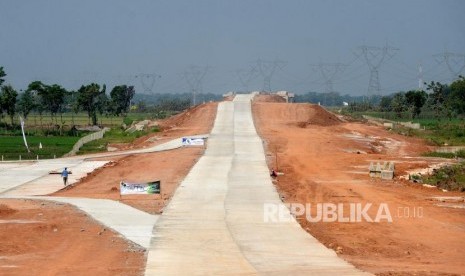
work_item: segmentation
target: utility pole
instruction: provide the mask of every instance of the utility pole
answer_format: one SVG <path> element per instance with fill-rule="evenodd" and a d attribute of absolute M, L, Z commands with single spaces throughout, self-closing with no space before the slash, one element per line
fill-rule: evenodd
<path fill-rule="evenodd" d="M 368 100 L 374 95 L 380 95 L 381 93 L 380 83 L 379 76 L 379 69 L 383 63 L 392 58 L 399 49 L 397 48 L 386 46 L 382 47 L 370 46 L 363 45 L 363 46 L 358 47 L 358 56 L 362 55 L 364 58 L 369 68 L 370 72 L 370 78 L 367 92 L 367 96 Z"/>
<path fill-rule="evenodd" d="M 206 66 L 198 66 L 192 65 L 183 74 L 186 81 L 190 87 L 192 92 L 192 103 L 194 107 L 196 104 L 196 94 L 202 90 L 202 81 L 210 67 Z"/>
<path fill-rule="evenodd" d="M 278 69 L 282 70 L 286 64 L 286 63 L 287 62 L 276 59 L 272 61 L 266 61 L 259 59 L 257 61 L 257 66 L 259 71 L 261 75 L 264 79 L 264 83 L 263 90 L 266 91 L 270 92 L 271 90 L 271 80 L 273 75 L 276 71 Z"/>
<path fill-rule="evenodd" d="M 440 64 L 444 62 L 445 62 L 451 74 L 453 80 L 457 79 L 458 77 L 465 68 L 465 54 L 454 53 L 445 51 L 443 53 L 434 55 L 436 61 Z"/>
<path fill-rule="evenodd" d="M 142 73 L 135 76 L 136 80 L 137 78 L 139 79 L 145 94 L 152 94 L 153 92 L 153 88 L 157 79 L 162 77 L 159 75 L 152 73 Z"/>

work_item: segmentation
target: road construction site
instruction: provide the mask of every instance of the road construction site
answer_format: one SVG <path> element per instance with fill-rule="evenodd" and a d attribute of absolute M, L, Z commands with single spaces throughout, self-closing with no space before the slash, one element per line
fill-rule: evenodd
<path fill-rule="evenodd" d="M 5 242 L 0 247 L 0 274 L 5 275 L 48 275 L 63 274 L 80 275 L 86 270 L 105 275 L 180 275 L 203 274 L 348 275 L 465 274 L 462 260 L 465 255 L 465 210 L 460 202 L 449 203 L 444 198 L 461 198 L 461 194 L 424 187 L 399 178 L 413 170 L 422 169 L 444 163 L 445 159 L 420 157 L 421 153 L 430 149 L 422 140 L 391 133 L 379 126 L 345 120 L 316 105 L 281 103 L 275 97 L 254 94 L 236 95 L 232 101 L 203 104 L 160 123 L 164 131 L 139 138 L 131 147 L 115 152 L 32 162 L 0 163 L 0 236 Z M 282 205 L 286 203 L 340 203 L 387 204 L 393 217 L 392 222 L 308 222 L 303 215 L 278 223 L 264 221 L 264 204 Z M 162 192 L 158 195 L 121 196 L 118 189 L 120 180 L 148 181 L 161 180 Z M 369 176 L 370 162 L 395 162 L 395 177 L 391 180 L 374 179 Z M 183 147 L 180 141 L 185 136 L 206 138 L 205 147 Z M 60 176 L 48 172 L 65 168 L 71 169 L 70 185 L 65 187 Z M 271 169 L 279 172 L 276 178 L 269 177 Z M 422 217 L 409 215 L 421 208 Z"/>

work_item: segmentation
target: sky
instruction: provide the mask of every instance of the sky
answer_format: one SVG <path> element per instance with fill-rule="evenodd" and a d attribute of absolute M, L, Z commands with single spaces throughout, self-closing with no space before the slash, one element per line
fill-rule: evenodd
<path fill-rule="evenodd" d="M 335 91 L 342 94 L 365 95 L 369 87 L 370 69 L 361 46 L 371 46 L 366 53 L 372 65 L 376 65 L 385 52 L 385 57 L 377 69 L 381 95 L 418 88 L 419 80 L 449 82 L 460 73 L 465 74 L 465 15 L 465 0 L 353 0 L 349 1 L 339 0 L 151 0 L 0 0 L 0 62 L 7 74 L 6 82 L 11 84 L 18 90 L 24 90 L 31 81 L 40 80 L 47 84 L 59 83 L 68 89 L 77 89 L 83 84 L 94 82 L 111 87 L 120 84 L 135 85 L 137 93 L 177 93 L 190 92 L 196 85 L 199 92 L 222 94 L 229 91 L 260 90 L 266 88 L 265 80 L 268 76 L 271 90 L 285 90 L 297 93 Z M 460 54 L 446 57 L 444 53 Z M 326 79 L 322 74 L 323 69 L 326 73 Z M 419 73 L 420 64 L 423 74 Z"/>

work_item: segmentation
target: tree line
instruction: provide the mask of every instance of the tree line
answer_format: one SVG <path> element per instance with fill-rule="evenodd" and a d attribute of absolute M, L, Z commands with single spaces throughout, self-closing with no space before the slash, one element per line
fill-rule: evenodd
<path fill-rule="evenodd" d="M 425 83 L 426 87 L 426 91 L 422 90 L 413 90 L 405 92 L 401 91 L 388 96 L 381 97 L 378 103 L 374 104 L 370 102 L 351 102 L 348 107 L 349 111 L 371 111 L 394 112 L 398 118 L 402 118 L 403 114 L 408 113 L 411 119 L 417 118 L 423 111 L 431 111 L 435 119 L 448 118 L 465 117 L 465 79 L 462 75 L 458 79 L 450 84 L 445 84 L 433 81 L 429 83 Z"/>
<path fill-rule="evenodd" d="M 71 112 L 76 113 L 83 111 L 87 113 L 89 120 L 93 125 L 97 125 L 97 114 L 115 116 L 125 115 L 129 112 L 131 101 L 135 94 L 134 86 L 120 85 L 113 87 L 108 96 L 106 92 L 106 86 L 93 83 L 87 85 L 83 85 L 76 91 L 69 91 L 60 85 L 56 84 L 49 85 L 45 84 L 40 81 L 34 81 L 30 83 L 25 91 L 20 94 L 9 84 L 4 85 L 6 74 L 2 66 L 0 68 L 0 114 L 2 119 L 5 115 L 10 117 L 11 126 L 15 126 L 14 118 L 16 114 L 20 114 L 26 120 L 31 112 L 36 111 L 42 119 L 42 115 L 48 113 L 53 121 L 58 125 L 58 115 L 61 115 L 61 123 L 63 126 L 63 120 L 62 116 L 64 112 Z"/>

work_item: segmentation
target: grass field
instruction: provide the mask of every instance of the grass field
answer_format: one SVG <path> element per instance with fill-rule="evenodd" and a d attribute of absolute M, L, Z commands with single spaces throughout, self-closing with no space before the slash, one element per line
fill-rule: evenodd
<path fill-rule="evenodd" d="M 97 116 L 98 120 L 98 124 L 108 126 L 120 126 L 123 122 L 129 125 L 134 121 L 138 121 L 146 119 L 153 119 L 156 114 L 150 113 L 128 113 L 126 117 L 118 116 L 120 117 L 110 116 Z M 89 125 L 89 119 L 86 113 L 81 112 L 76 114 L 72 113 L 64 113 L 62 117 L 64 125 L 69 126 L 75 125 L 80 126 L 85 126 Z M 52 120 L 49 114 L 44 114 L 41 116 L 36 113 L 30 114 L 25 122 L 26 127 L 37 127 L 44 126 L 52 124 L 53 126 L 55 123 L 55 119 Z M 19 125 L 19 117 L 17 116 L 14 118 L 15 124 Z M 61 119 L 60 115 L 57 115 L 58 124 L 61 124 Z M 3 119 L 4 122 L 10 123 L 9 117 L 8 119 Z"/>
<path fill-rule="evenodd" d="M 38 154 L 40 159 L 45 159 L 57 157 L 60 157 L 70 151 L 75 143 L 81 138 L 79 137 L 55 137 L 33 136 L 28 136 L 27 141 L 31 152 L 28 153 L 23 141 L 22 136 L 0 136 L 0 156 L 3 156 L 4 160 L 18 160 L 20 154 L 22 160 L 35 160 Z M 42 143 L 42 149 L 39 149 L 39 143 Z"/>
<path fill-rule="evenodd" d="M 423 138 L 433 145 L 443 145 L 458 146 L 465 145 L 465 120 L 460 118 L 454 118 L 450 119 L 448 118 L 434 119 L 432 114 L 424 114 L 412 121 L 407 114 L 404 114 L 403 118 L 397 118 L 394 112 L 355 112 L 347 114 L 356 118 L 360 118 L 364 115 L 400 122 L 410 121 L 416 123 L 420 123 L 422 130 L 417 130 L 401 127 L 397 127 L 393 130 L 399 133 L 410 136 L 415 136 Z"/>
<path fill-rule="evenodd" d="M 4 160 L 18 160 L 20 155 L 22 160 L 29 160 L 36 159 L 38 154 L 40 159 L 59 157 L 69 152 L 78 140 L 90 132 L 81 131 L 75 136 L 70 136 L 69 130 L 73 124 L 80 126 L 87 126 L 89 121 L 86 113 L 81 113 L 75 114 L 67 113 L 63 115 L 64 131 L 60 132 L 54 127 L 55 123 L 52 119 L 49 114 L 43 114 L 42 121 L 40 114 L 31 114 L 27 119 L 25 126 L 27 139 L 31 152 L 28 153 L 24 144 L 19 125 L 19 118 L 15 118 L 17 125 L 13 128 L 0 127 L 0 159 L 2 155 Z M 107 143 L 129 143 L 141 136 L 154 131 L 159 131 L 156 128 L 141 132 L 129 133 L 124 131 L 120 128 L 123 123 L 130 126 L 133 121 L 138 121 L 153 118 L 153 114 L 149 113 L 130 113 L 125 117 L 114 117 L 98 116 L 98 123 L 113 128 L 105 134 L 104 138 L 84 145 L 79 152 L 79 154 L 105 151 Z M 58 122 L 61 125 L 61 117 L 57 116 Z M 39 150 L 39 143 L 42 143 L 43 148 Z"/>
<path fill-rule="evenodd" d="M 103 138 L 98 140 L 92 141 L 82 146 L 77 154 L 79 155 L 84 154 L 92 153 L 103 152 L 107 150 L 106 148 L 108 144 L 113 143 L 130 143 L 136 139 L 151 132 L 157 132 L 160 130 L 157 128 L 152 128 L 148 130 L 142 131 L 137 131 L 132 133 L 126 132 L 119 128 L 115 128 L 105 133 Z"/>

